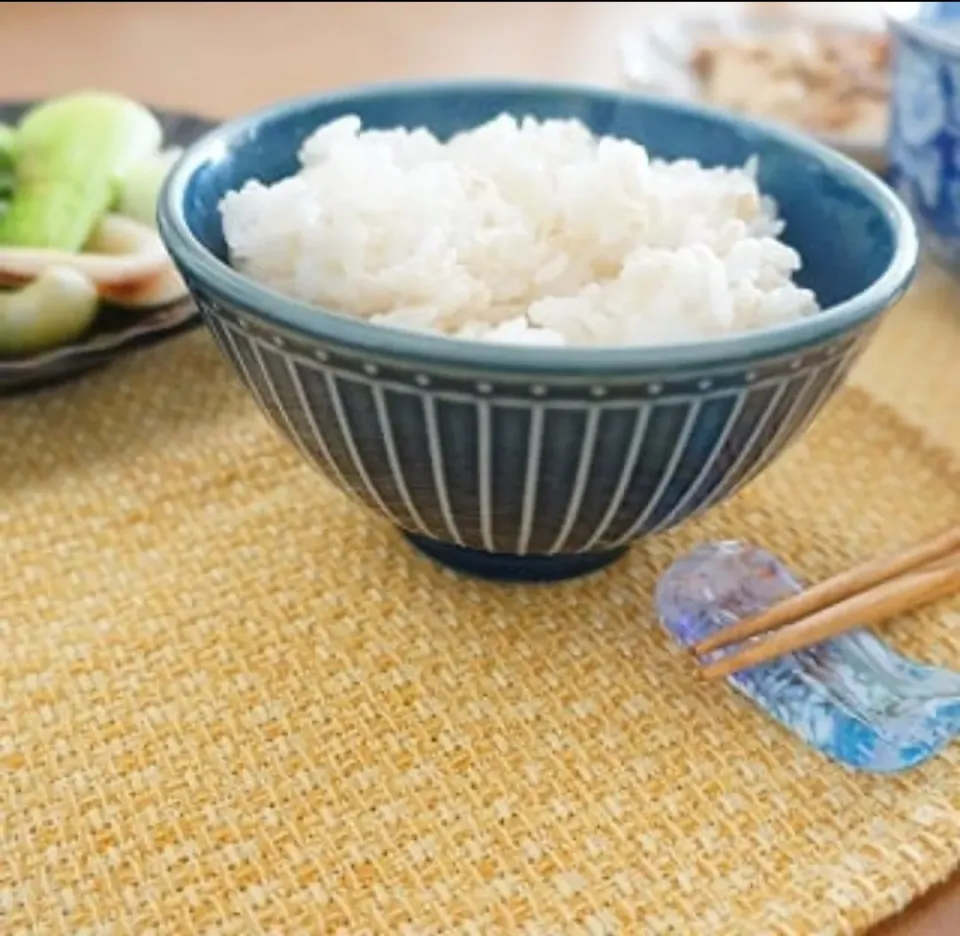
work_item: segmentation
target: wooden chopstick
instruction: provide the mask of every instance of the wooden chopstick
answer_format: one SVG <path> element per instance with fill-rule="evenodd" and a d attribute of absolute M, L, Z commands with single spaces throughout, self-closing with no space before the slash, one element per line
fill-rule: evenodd
<path fill-rule="evenodd" d="M 960 551 L 921 569 L 908 571 L 899 577 L 885 581 L 871 589 L 860 592 L 830 607 L 824 608 L 793 624 L 771 633 L 763 639 L 749 644 L 738 651 L 711 663 L 703 665 L 700 672 L 704 679 L 718 679 L 821 642 L 850 630 L 876 623 L 960 591 Z"/>
<path fill-rule="evenodd" d="M 694 655 L 699 656 L 744 640 L 824 609 L 856 594 L 948 555 L 960 549 L 960 525 L 956 525 L 934 537 L 895 555 L 875 559 L 823 582 L 787 599 L 762 613 L 742 620 L 704 639 L 690 648 Z"/>

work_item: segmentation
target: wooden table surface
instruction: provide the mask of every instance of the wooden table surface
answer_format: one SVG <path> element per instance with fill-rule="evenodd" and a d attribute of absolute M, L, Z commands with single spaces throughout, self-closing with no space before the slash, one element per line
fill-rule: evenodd
<path fill-rule="evenodd" d="M 487 2 L 403 3 L 162 2 L 86 3 L 0 3 L 0 97 L 39 97 L 84 86 L 116 89 L 156 104 L 226 117 L 282 98 L 347 84 L 387 79 L 459 75 L 520 76 L 605 82 L 617 80 L 616 40 L 632 23 L 677 3 L 491 3 Z M 960 875 L 880 930 L 875 936 L 960 936 Z M 684 3 L 688 10 L 704 4 Z"/>

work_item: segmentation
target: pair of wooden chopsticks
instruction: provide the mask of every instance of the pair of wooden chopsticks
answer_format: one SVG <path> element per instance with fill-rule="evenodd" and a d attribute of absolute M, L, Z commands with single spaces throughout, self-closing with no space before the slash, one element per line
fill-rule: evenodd
<path fill-rule="evenodd" d="M 761 635 L 762 639 L 749 642 L 738 650 L 701 666 L 700 674 L 707 679 L 718 679 L 824 641 L 852 629 L 877 623 L 960 591 L 960 524 L 934 537 L 893 556 L 876 559 L 816 585 L 755 616 L 740 621 L 692 646 L 691 651 L 698 657 Z"/>

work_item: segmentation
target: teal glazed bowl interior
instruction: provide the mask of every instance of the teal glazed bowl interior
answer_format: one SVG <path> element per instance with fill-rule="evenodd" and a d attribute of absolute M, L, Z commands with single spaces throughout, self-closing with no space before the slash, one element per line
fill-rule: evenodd
<path fill-rule="evenodd" d="M 417 548 L 450 567 L 488 577 L 519 580 L 558 580 L 601 568 L 640 538 L 663 531 L 727 498 L 766 468 L 808 425 L 839 386 L 886 311 L 905 290 L 917 265 L 917 240 L 908 212 L 882 181 L 839 154 L 798 136 L 694 105 L 586 87 L 506 82 L 464 82 L 377 86 L 286 102 L 223 125 L 188 150 L 168 179 L 159 204 L 160 231 L 218 345 L 270 422 L 335 484 L 396 525 Z M 805 260 L 798 282 L 816 292 L 824 313 L 789 325 L 713 341 L 652 347 L 538 348 L 487 344 L 383 327 L 288 299 L 241 276 L 228 265 L 218 206 L 224 194 L 253 177 L 269 183 L 296 171 L 299 145 L 318 125 L 353 112 L 369 127 L 424 126 L 444 137 L 505 113 L 579 119 L 595 132 L 640 140 L 656 157 L 692 157 L 708 165 L 740 165 L 756 154 L 761 188 L 778 200 L 788 240 Z"/>

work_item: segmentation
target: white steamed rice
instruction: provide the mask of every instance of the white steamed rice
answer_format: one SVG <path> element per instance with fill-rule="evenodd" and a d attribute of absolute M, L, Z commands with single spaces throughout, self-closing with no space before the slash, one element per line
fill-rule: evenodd
<path fill-rule="evenodd" d="M 704 339 L 763 328 L 818 312 L 816 297 L 791 280 L 802 260 L 780 237 L 783 227 L 772 201 L 759 192 L 753 167 L 705 168 L 693 160 L 656 161 L 636 142 L 594 135 L 577 120 L 520 120 L 504 115 L 442 143 L 425 129 L 364 130 L 358 117 L 346 116 L 318 129 L 301 147 L 301 171 L 270 186 L 253 180 L 225 197 L 220 207 L 232 264 L 246 275 L 291 297 L 374 322 L 487 341 L 544 345 L 645 345 Z"/>

